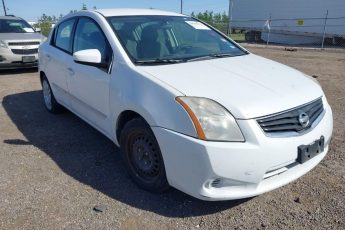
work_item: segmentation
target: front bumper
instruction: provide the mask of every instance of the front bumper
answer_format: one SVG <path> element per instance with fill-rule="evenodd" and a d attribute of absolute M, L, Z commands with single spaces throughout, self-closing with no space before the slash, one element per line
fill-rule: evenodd
<path fill-rule="evenodd" d="M 246 143 L 220 142 L 212 142 L 204 141 L 162 128 L 158 127 L 152 128 L 160 146 L 164 160 L 168 182 L 174 187 L 190 195 L 203 200 L 228 200 L 252 197 L 285 185 L 294 180 L 300 177 L 312 169 L 323 159 L 328 151 L 329 142 L 332 134 L 333 124 L 332 112 L 327 102 L 324 100 L 325 112 L 317 126 L 307 133 L 299 136 L 289 137 L 269 137 L 265 135 L 260 127 L 255 120 L 239 120 L 238 123 L 246 139 Z M 321 136 L 325 136 L 325 151 L 303 164 L 296 163 L 297 155 L 297 147 L 305 144 L 309 144 L 320 138 Z"/>
<path fill-rule="evenodd" d="M 23 54 L 15 54 L 9 49 L 3 49 L 2 47 L 0 54 L 0 69 L 18 68 L 29 67 L 34 67 L 38 66 L 38 53 L 25 55 Z M 23 55 L 24 56 L 33 56 L 35 57 L 35 61 L 33 62 L 24 63 L 22 60 Z"/>

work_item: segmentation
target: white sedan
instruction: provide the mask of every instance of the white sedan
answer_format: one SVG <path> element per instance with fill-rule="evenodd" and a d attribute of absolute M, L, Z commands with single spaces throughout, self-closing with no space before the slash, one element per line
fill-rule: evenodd
<path fill-rule="evenodd" d="M 325 156 L 328 150 L 333 128 L 332 111 L 320 86 L 314 79 L 296 70 L 270 60 L 252 54 L 215 29 L 189 16 L 154 10 L 128 9 L 107 9 L 92 11 L 83 11 L 66 16 L 56 26 L 45 43 L 40 46 L 39 69 L 46 109 L 53 113 L 59 112 L 62 106 L 73 112 L 105 135 L 121 148 L 123 160 L 133 181 L 142 188 L 154 192 L 164 192 L 171 186 L 202 200 L 229 200 L 255 196 L 282 186 L 300 177 L 315 167 Z"/>

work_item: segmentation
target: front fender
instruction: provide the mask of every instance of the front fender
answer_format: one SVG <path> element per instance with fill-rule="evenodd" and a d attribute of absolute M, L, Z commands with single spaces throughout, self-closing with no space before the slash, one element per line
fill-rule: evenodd
<path fill-rule="evenodd" d="M 194 137 L 196 137 L 196 132 L 193 124 L 188 114 L 179 103 L 175 101 L 176 96 L 183 96 L 183 94 L 159 80 L 145 73 L 129 67 L 125 64 L 118 63 L 114 67 L 115 70 L 112 75 L 110 97 L 111 110 L 113 111 L 114 130 L 116 130 L 116 126 L 119 115 L 124 111 L 131 110 L 141 115 L 151 127 L 160 127 Z"/>

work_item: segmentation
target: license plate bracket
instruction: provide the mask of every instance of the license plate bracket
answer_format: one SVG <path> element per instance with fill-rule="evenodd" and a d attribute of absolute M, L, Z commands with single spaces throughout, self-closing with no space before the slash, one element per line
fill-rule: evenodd
<path fill-rule="evenodd" d="M 35 62 L 35 56 L 23 56 L 22 58 L 22 62 L 25 63 L 30 63 Z"/>
<path fill-rule="evenodd" d="M 304 145 L 298 146 L 298 155 L 297 162 L 301 164 L 302 164 L 308 161 L 320 153 L 324 151 L 324 147 L 325 139 L 322 135 L 321 138 L 308 145 Z"/>

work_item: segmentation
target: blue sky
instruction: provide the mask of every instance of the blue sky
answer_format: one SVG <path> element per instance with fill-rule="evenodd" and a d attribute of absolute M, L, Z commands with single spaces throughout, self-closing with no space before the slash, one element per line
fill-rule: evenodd
<path fill-rule="evenodd" d="M 119 7 L 142 8 L 153 8 L 178 12 L 180 11 L 180 0 L 5 0 L 6 6 L 9 9 L 7 14 L 13 14 L 29 21 L 37 21 L 37 18 L 43 14 L 59 16 L 61 14 L 66 14 L 73 9 L 80 10 L 84 2 L 91 9 L 94 5 L 98 8 L 115 8 Z M 228 7 L 228 0 L 183 0 L 184 4 L 184 13 L 189 15 L 192 11 L 197 12 L 207 10 L 217 12 L 227 11 Z M 3 15 L 3 9 L 1 4 L 0 11 L 0 15 Z"/>

